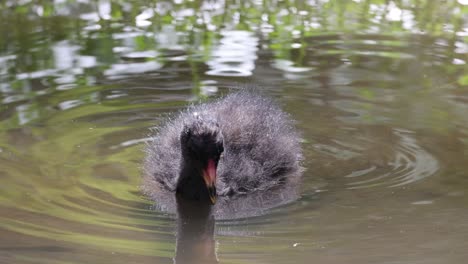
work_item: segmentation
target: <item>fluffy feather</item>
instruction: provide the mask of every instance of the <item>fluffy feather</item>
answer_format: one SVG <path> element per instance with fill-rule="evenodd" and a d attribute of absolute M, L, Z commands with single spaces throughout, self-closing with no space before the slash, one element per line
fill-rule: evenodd
<path fill-rule="evenodd" d="M 192 123 L 196 120 L 213 120 L 218 123 L 224 138 L 224 152 L 219 162 L 218 169 L 218 176 L 216 184 L 219 196 L 228 196 L 260 190 L 265 190 L 289 181 L 296 181 L 302 169 L 300 163 L 303 158 L 300 143 L 300 137 L 289 115 L 282 111 L 277 104 L 270 99 L 247 91 L 233 93 L 212 102 L 192 106 L 181 112 L 174 118 L 167 119 L 160 128 L 156 128 L 156 133 L 146 148 L 146 158 L 144 164 L 145 173 L 156 183 L 160 189 L 175 191 L 181 167 L 181 148 L 180 137 L 185 124 Z"/>

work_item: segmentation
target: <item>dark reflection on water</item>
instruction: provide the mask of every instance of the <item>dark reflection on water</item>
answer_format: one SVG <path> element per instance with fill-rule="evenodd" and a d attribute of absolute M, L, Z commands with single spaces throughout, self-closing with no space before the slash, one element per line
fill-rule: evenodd
<path fill-rule="evenodd" d="M 68 1 L 7 1 L 0 1 L 0 216 L 0 263 L 169 263 L 193 260 L 245 263 L 304 263 L 313 260 L 318 263 L 464 263 L 467 257 L 468 214 L 467 147 L 468 141 L 467 2 L 463 0 L 433 1 L 241 1 Z M 259 203 L 241 201 L 220 203 L 218 209 L 233 209 L 224 217 L 201 210 L 188 210 L 178 214 L 175 200 L 169 210 L 155 210 L 155 204 L 140 192 L 142 149 L 149 136 L 149 128 L 156 125 L 167 115 L 195 101 L 206 100 L 242 86 L 250 86 L 276 98 L 295 119 L 304 136 L 305 172 L 300 190 L 280 199 L 249 197 Z"/>
<path fill-rule="evenodd" d="M 216 241 L 214 240 L 215 220 L 211 210 L 212 208 L 209 204 L 193 202 L 181 199 L 178 199 L 177 204 L 177 234 L 175 259 L 174 263 L 218 263 L 215 250 L 216 250 Z"/>

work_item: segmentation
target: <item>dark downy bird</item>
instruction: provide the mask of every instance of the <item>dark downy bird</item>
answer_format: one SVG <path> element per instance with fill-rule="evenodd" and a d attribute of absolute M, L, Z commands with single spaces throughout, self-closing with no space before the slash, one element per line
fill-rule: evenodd
<path fill-rule="evenodd" d="M 163 191 L 174 192 L 183 199 L 204 201 L 214 204 L 218 196 L 224 199 L 242 194 L 265 190 L 290 182 L 297 182 L 300 175 L 302 155 L 299 136 L 289 115 L 282 111 L 271 99 L 246 91 L 240 91 L 228 95 L 212 102 L 191 106 L 174 117 L 169 119 L 156 129 L 156 133 L 146 148 L 147 155 L 144 165 L 145 173 L 157 190 L 150 190 L 144 187 L 145 192 Z"/>

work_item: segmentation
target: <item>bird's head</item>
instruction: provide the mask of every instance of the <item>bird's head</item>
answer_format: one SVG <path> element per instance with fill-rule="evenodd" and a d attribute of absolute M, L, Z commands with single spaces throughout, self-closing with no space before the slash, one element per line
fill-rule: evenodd
<path fill-rule="evenodd" d="M 220 157 L 224 150 L 223 137 L 219 126 L 216 121 L 207 119 L 198 118 L 191 122 L 186 123 L 180 137 L 183 159 L 186 162 L 190 164 L 191 171 L 187 173 L 193 174 L 192 177 L 201 177 L 206 188 L 207 189 L 200 193 L 207 193 L 210 200 L 213 204 L 216 202 L 216 186 L 217 168 Z"/>

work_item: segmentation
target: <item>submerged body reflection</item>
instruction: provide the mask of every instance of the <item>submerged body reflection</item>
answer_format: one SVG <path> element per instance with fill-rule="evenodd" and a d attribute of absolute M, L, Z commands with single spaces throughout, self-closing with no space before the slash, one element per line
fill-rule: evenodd
<path fill-rule="evenodd" d="M 177 195 L 170 193 L 159 192 L 153 193 L 158 195 L 151 197 L 159 201 L 155 205 L 154 209 L 177 215 L 176 245 L 174 263 L 218 263 L 217 251 L 218 245 L 215 239 L 216 230 L 215 225 L 216 220 L 236 220 L 260 216 L 270 212 L 273 208 L 290 204 L 299 198 L 298 191 L 298 184 L 282 186 L 268 190 L 255 192 L 248 195 L 244 195 L 233 197 L 222 197 L 214 206 L 204 201 L 196 201 L 185 199 Z M 244 234 L 236 234 L 241 236 Z"/>
<path fill-rule="evenodd" d="M 204 202 L 187 200 L 177 197 L 177 229 L 176 254 L 174 259 L 174 263 L 218 263 L 216 252 L 216 242 L 214 238 L 215 220 L 212 210 L 212 206 Z"/>

